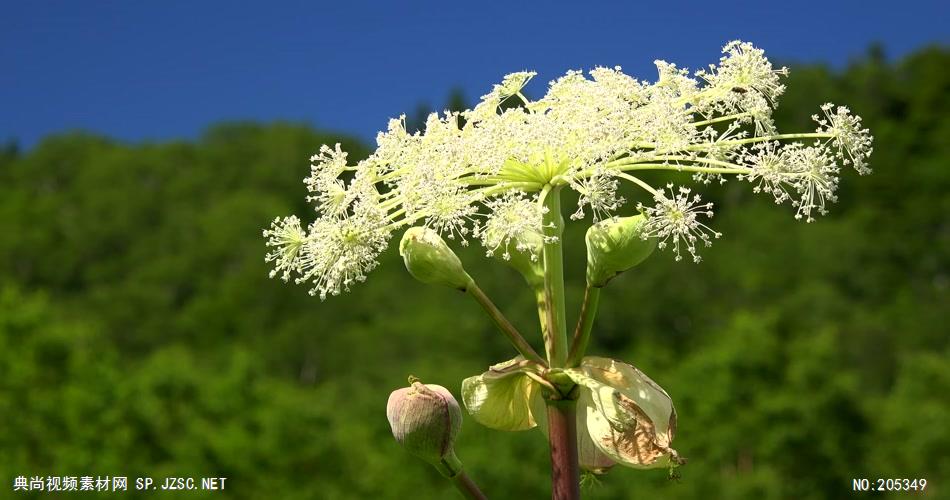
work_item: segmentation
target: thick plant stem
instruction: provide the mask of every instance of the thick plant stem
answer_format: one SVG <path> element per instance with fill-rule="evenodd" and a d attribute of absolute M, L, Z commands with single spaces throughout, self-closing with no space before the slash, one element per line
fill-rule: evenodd
<path fill-rule="evenodd" d="M 547 400 L 547 411 L 552 472 L 552 500 L 576 500 L 580 498 L 576 419 L 576 401 L 572 399 L 559 399 L 555 400 Z"/>
<path fill-rule="evenodd" d="M 452 481 L 455 486 L 464 497 L 468 499 L 479 500 L 487 500 L 487 497 L 482 493 L 478 487 L 467 474 L 463 469 L 462 471 L 452 478 Z"/>
<path fill-rule="evenodd" d="M 545 365 L 544 359 L 539 355 L 481 289 L 472 281 L 465 290 L 484 308 L 484 309 L 521 355 L 526 359 Z"/>
<path fill-rule="evenodd" d="M 567 360 L 567 345 L 562 246 L 563 227 L 564 223 L 560 206 L 560 187 L 552 187 L 548 184 L 541 193 L 541 202 L 546 210 L 543 216 L 544 234 L 549 240 L 543 244 L 544 284 L 548 332 L 551 338 L 551 343 L 549 363 L 551 367 L 564 367 Z"/>
<path fill-rule="evenodd" d="M 560 188 L 549 185 L 542 190 L 540 201 L 544 209 L 543 220 L 546 241 L 543 246 L 544 285 L 543 290 L 543 301 L 539 301 L 539 312 L 543 315 L 542 327 L 546 334 L 546 348 L 551 368 L 564 368 L 567 362 L 568 353 L 564 291 L 562 240 L 564 224 L 560 205 Z M 579 472 L 576 422 L 576 391 L 555 382 L 558 392 L 546 400 L 547 408 L 548 430 L 552 470 L 552 500 L 579 500 Z"/>
<path fill-rule="evenodd" d="M 467 474 L 464 470 L 461 462 L 457 457 L 453 450 L 443 458 L 440 463 L 434 464 L 437 469 L 444 477 L 448 478 L 464 497 L 468 499 L 485 500 L 486 496 L 483 494 L 475 483 Z"/>
<path fill-rule="evenodd" d="M 584 301 L 581 307 L 580 316 L 575 330 L 567 366 L 572 367 L 579 365 L 587 349 L 594 320 L 597 310 L 601 288 L 588 284 L 585 290 Z"/>

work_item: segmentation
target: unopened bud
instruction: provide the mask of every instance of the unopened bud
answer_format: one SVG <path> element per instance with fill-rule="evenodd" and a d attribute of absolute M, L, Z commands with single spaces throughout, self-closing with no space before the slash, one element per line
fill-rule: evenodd
<path fill-rule="evenodd" d="M 395 439 L 411 453 L 435 466 L 445 475 L 451 477 L 457 474 L 461 469 L 461 465 L 454 453 L 454 443 L 461 426 L 462 415 L 458 402 L 446 388 L 432 384 L 424 384 L 414 377 L 410 377 L 410 387 L 396 390 L 390 395 L 387 406 L 387 416 Z"/>
<path fill-rule="evenodd" d="M 639 264 L 653 252 L 656 246 L 655 238 L 643 238 L 642 225 L 647 221 L 643 215 L 628 217 L 617 217 L 600 221 L 589 228 L 586 235 L 587 251 L 588 255 L 587 280 L 592 287 L 603 287 L 613 277 Z"/>
<path fill-rule="evenodd" d="M 421 227 L 412 227 L 405 232 L 400 243 L 400 254 L 403 258 L 407 269 L 412 276 L 423 283 L 442 285 L 465 291 L 473 279 L 466 273 L 458 257 L 438 234 L 429 228 Z"/>

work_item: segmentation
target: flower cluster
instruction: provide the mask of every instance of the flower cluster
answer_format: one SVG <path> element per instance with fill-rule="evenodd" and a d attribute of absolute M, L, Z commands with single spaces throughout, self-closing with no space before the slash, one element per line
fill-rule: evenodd
<path fill-rule="evenodd" d="M 544 240 L 542 222 L 542 217 L 545 209 L 538 204 L 536 199 L 530 198 L 518 191 L 509 191 L 503 195 L 486 201 L 485 206 L 492 215 L 485 223 L 477 227 L 477 234 L 486 250 L 487 257 L 499 255 L 505 260 L 509 260 L 512 247 L 515 251 L 528 253 L 533 260 L 538 260 L 537 249 L 531 247 L 530 242 L 534 239 Z"/>
<path fill-rule="evenodd" d="M 578 206 L 571 219 L 607 219 L 634 208 L 648 217 L 647 236 L 659 239 L 658 248 L 670 246 L 678 261 L 685 250 L 698 262 L 698 249 L 720 235 L 701 219 L 712 215 L 712 206 L 683 186 L 660 191 L 639 177 L 645 170 L 683 172 L 702 183 L 734 177 L 752 183 L 753 191 L 770 194 L 777 203 L 791 202 L 796 218 L 811 221 L 835 200 L 841 166 L 851 166 L 860 174 L 867 174 L 872 137 L 846 106 L 822 105 L 815 132 L 778 133 L 771 115 L 785 89 L 782 80 L 788 69 L 773 67 L 761 50 L 744 41 L 728 43 L 718 64 L 694 73 L 663 61 L 656 61 L 659 77 L 652 83 L 625 75 L 620 68 L 597 67 L 589 72 L 571 71 L 549 83 L 546 94 L 532 102 L 522 91 L 536 73 L 521 72 L 508 75 L 471 110 L 430 114 L 423 133 L 408 133 L 404 116 L 390 121 L 387 131 L 378 133 L 375 153 L 353 165 L 339 146 L 323 146 L 311 160 L 311 174 L 305 181 L 318 217 L 304 230 L 298 217 L 279 218 L 265 233 L 274 276 L 312 284 L 312 293 L 323 297 L 340 293 L 365 278 L 394 233 L 409 226 L 424 226 L 462 244 L 477 239 L 489 254 L 508 257 L 512 251 L 529 252 L 526 235 L 541 235 L 544 198 L 565 188 L 578 192 Z M 622 183 L 631 183 L 651 206 L 638 202 L 631 206 L 620 194 Z"/>
<path fill-rule="evenodd" d="M 713 217 L 712 203 L 702 203 L 698 193 L 690 197 L 691 189 L 680 186 L 675 193 L 672 184 L 668 184 L 669 196 L 659 191 L 655 195 L 656 206 L 652 207 L 645 207 L 641 204 L 637 207 L 649 216 L 641 234 L 644 239 L 652 237 L 659 239 L 657 245 L 661 250 L 669 245 L 673 247 L 676 262 L 682 259 L 681 246 L 685 246 L 696 262 L 700 262 L 701 258 L 697 253 L 696 242 L 700 241 L 707 247 L 711 245 L 711 237 L 718 238 L 722 235 L 713 230 L 699 220 L 699 216 Z"/>

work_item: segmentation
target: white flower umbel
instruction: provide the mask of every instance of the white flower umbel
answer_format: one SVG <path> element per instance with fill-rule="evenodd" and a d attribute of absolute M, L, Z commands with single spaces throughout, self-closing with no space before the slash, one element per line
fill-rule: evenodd
<path fill-rule="evenodd" d="M 619 181 L 613 177 L 615 172 L 608 170 L 601 170 L 587 177 L 582 177 L 578 179 L 572 179 L 572 188 L 577 191 L 579 195 L 577 211 L 570 216 L 571 220 L 578 220 L 584 218 L 584 206 L 588 206 L 591 210 L 594 223 L 609 217 L 625 202 L 624 198 L 617 195 Z"/>
<path fill-rule="evenodd" d="M 487 257 L 500 255 L 504 260 L 510 260 L 512 247 L 518 252 L 536 252 L 528 244 L 529 239 L 523 236 L 533 234 L 542 237 L 542 217 L 545 209 L 538 204 L 536 199 L 530 199 L 520 192 L 513 192 L 509 191 L 500 197 L 489 200 L 485 203 L 489 213 L 485 223 L 476 228 L 476 233 L 486 250 Z M 530 254 L 531 260 L 537 260 L 539 256 L 535 253 Z"/>
<path fill-rule="evenodd" d="M 587 74 L 573 70 L 551 82 L 544 96 L 531 102 L 522 91 L 535 74 L 529 70 L 508 75 L 470 111 L 429 115 L 424 132 L 407 133 L 404 116 L 391 120 L 386 131 L 378 133 L 376 152 L 353 166 L 339 145 L 323 147 L 312 159 L 312 174 L 305 180 L 319 217 L 305 232 L 296 218 L 281 219 L 265 233 L 274 276 L 312 282 L 314 294 L 333 295 L 364 279 L 393 233 L 415 225 L 427 227 L 462 245 L 475 235 L 491 254 L 508 254 L 519 244 L 518 231 L 538 231 L 539 209 L 563 188 L 578 192 L 578 219 L 590 208 L 594 220 L 630 215 L 641 202 L 653 199 L 652 207 L 641 209 L 650 216 L 649 226 L 660 247 L 671 246 L 678 261 L 686 251 L 698 262 L 697 250 L 719 235 L 699 220 L 712 211 L 686 188 L 663 195 L 640 176 L 643 171 L 679 173 L 700 183 L 725 182 L 731 175 L 750 182 L 754 191 L 768 193 L 779 203 L 791 201 L 796 217 L 810 222 L 834 201 L 841 166 L 852 166 L 860 173 L 867 173 L 872 137 L 846 106 L 823 105 L 815 132 L 783 133 L 776 130 L 771 114 L 785 88 L 782 81 L 788 70 L 773 67 L 761 50 L 746 42 L 735 41 L 725 45 L 719 64 L 693 74 L 668 62 L 657 61 L 657 81 L 636 80 L 616 68 L 597 67 Z M 631 207 L 619 194 L 623 181 L 636 186 Z"/>
<path fill-rule="evenodd" d="M 830 103 L 826 103 L 821 108 L 824 114 L 823 118 L 816 114 L 812 117 L 819 125 L 817 132 L 830 135 L 837 148 L 837 156 L 844 165 L 852 165 L 859 174 L 867 174 L 872 171 L 867 165 L 867 161 L 873 150 L 872 145 L 873 140 L 868 129 L 862 127 L 862 119 L 858 116 L 852 115 L 849 109 L 843 106 L 836 107 Z"/>
<path fill-rule="evenodd" d="M 346 211 L 348 199 L 346 185 L 339 177 L 345 170 L 347 165 L 347 153 L 343 152 L 338 142 L 333 150 L 326 145 L 322 146 L 318 154 L 311 157 L 311 175 L 303 180 L 312 194 L 306 199 L 314 203 L 318 210 L 327 215 L 339 215 Z"/>
<path fill-rule="evenodd" d="M 278 276 L 284 281 L 288 281 L 291 275 L 298 271 L 300 250 L 307 241 L 307 234 L 301 227 L 299 218 L 295 216 L 277 218 L 273 221 L 270 229 L 266 229 L 262 232 L 267 244 L 272 249 L 265 257 L 265 262 L 274 263 L 274 269 L 270 271 L 270 278 Z"/>
<path fill-rule="evenodd" d="M 732 41 L 725 46 L 718 66 L 710 65 L 709 71 L 700 70 L 696 74 L 709 84 L 712 92 L 729 96 L 728 104 L 742 105 L 743 97 L 749 95 L 751 90 L 756 91 L 750 95 L 759 95 L 774 105 L 785 90 L 785 86 L 781 83 L 781 77 L 786 76 L 789 71 L 784 67 L 775 69 L 765 56 L 764 51 L 747 42 Z"/>
<path fill-rule="evenodd" d="M 502 102 L 513 96 L 520 96 L 520 91 L 537 73 L 529 70 L 506 75 L 501 84 L 496 84 L 490 93 L 482 96 L 481 101 L 473 110 L 466 112 L 467 118 L 480 121 L 486 119 L 490 119 L 493 115 L 497 115 L 498 109 Z M 527 102 L 527 98 L 521 97 L 523 102 Z"/>
<path fill-rule="evenodd" d="M 691 195 L 691 189 L 680 186 L 675 192 L 672 184 L 667 184 L 669 195 L 659 191 L 653 196 L 656 203 L 653 207 L 638 206 L 648 217 L 642 232 L 643 238 L 652 237 L 659 239 L 657 246 L 661 249 L 672 245 L 676 262 L 682 259 L 681 246 L 685 246 L 695 262 L 700 262 L 701 258 L 697 252 L 696 243 L 701 242 L 707 247 L 711 245 L 711 237 L 719 238 L 722 234 L 713 230 L 699 220 L 699 216 L 713 217 L 712 203 L 701 203 L 700 194 Z"/>
<path fill-rule="evenodd" d="M 299 273 L 296 283 L 310 282 L 312 286 L 310 293 L 324 299 L 329 295 L 337 295 L 343 291 L 348 291 L 353 284 L 364 281 L 367 273 L 377 266 L 377 256 L 387 247 L 391 232 L 383 222 L 384 217 L 381 211 L 374 208 L 358 205 L 354 214 L 344 218 L 322 217 L 313 222 L 309 228 L 307 238 L 299 250 L 297 269 Z"/>
<path fill-rule="evenodd" d="M 801 198 L 793 201 L 793 205 L 797 207 L 796 219 L 804 219 L 808 222 L 813 222 L 812 210 L 816 210 L 823 215 L 827 214 L 826 204 L 836 201 L 839 167 L 835 164 L 831 155 L 827 150 L 821 147 L 790 147 L 789 162 L 789 168 L 794 180 L 792 184 Z"/>

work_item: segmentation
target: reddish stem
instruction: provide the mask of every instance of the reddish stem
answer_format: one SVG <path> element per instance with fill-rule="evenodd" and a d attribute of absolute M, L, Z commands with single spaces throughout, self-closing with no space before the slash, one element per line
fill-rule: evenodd
<path fill-rule="evenodd" d="M 477 486 L 463 470 L 457 476 L 453 478 L 453 482 L 458 490 L 460 491 L 465 498 L 475 500 L 487 500 L 487 498 L 480 490 Z"/>
<path fill-rule="evenodd" d="M 547 400 L 547 411 L 552 470 L 552 500 L 576 500 L 580 499 L 576 419 L 576 401 L 568 399 Z"/>

